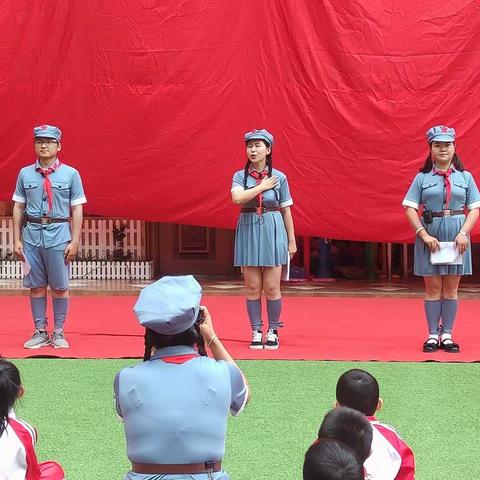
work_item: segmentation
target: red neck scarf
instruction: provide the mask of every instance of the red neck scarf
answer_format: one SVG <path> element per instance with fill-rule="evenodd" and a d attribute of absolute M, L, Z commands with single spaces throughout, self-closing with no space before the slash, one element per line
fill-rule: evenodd
<path fill-rule="evenodd" d="M 264 178 L 268 176 L 268 169 L 266 168 L 259 172 L 253 169 L 253 167 L 250 167 L 249 174 L 251 176 L 255 179 L 256 183 L 256 185 L 259 185 L 263 179 Z M 263 192 L 258 195 L 257 215 L 261 215 L 262 214 L 263 204 Z"/>
<path fill-rule="evenodd" d="M 445 198 L 445 208 L 448 208 L 451 198 L 451 187 L 450 176 L 453 172 L 454 171 L 451 167 L 446 171 L 436 170 L 435 174 L 436 173 L 444 178 Z"/>
<path fill-rule="evenodd" d="M 194 354 L 186 354 L 175 356 L 161 357 L 161 360 L 167 363 L 180 364 L 181 364 L 185 363 L 194 358 L 200 357 L 199 356 L 198 352 Z"/>
<path fill-rule="evenodd" d="M 54 163 L 48 168 L 44 168 L 39 164 L 36 169 L 37 172 L 41 174 L 44 178 L 44 190 L 47 196 L 48 204 L 48 215 L 52 211 L 53 205 L 53 194 L 51 181 L 49 175 L 58 169 L 60 162 L 57 158 Z"/>

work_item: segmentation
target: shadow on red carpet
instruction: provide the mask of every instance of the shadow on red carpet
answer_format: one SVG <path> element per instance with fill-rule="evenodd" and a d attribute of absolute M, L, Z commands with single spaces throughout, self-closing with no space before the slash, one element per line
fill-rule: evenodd
<path fill-rule="evenodd" d="M 285 325 L 280 334 L 280 347 L 278 351 L 259 350 L 249 351 L 250 331 L 245 309 L 245 299 L 239 296 L 205 296 L 202 301 L 210 310 L 218 334 L 234 358 L 243 359 L 335 360 L 356 361 L 426 361 L 469 362 L 480 361 L 480 327 L 477 320 L 480 316 L 480 300 L 464 300 L 460 303 L 455 338 L 461 345 L 461 354 L 449 354 L 441 351 L 431 354 L 421 353 L 421 345 L 425 338 L 425 323 L 423 315 L 423 301 L 418 299 L 306 297 L 288 297 L 283 299 L 283 318 Z M 81 296 L 72 298 L 66 332 L 71 348 L 62 350 L 46 347 L 36 350 L 23 350 L 23 344 L 33 331 L 28 298 L 17 296 L 0 297 L 2 316 L 0 328 L 0 355 L 9 358 L 23 358 L 41 356 L 75 358 L 118 358 L 141 357 L 143 353 L 143 330 L 138 324 L 132 310 L 137 297 L 121 296 Z"/>

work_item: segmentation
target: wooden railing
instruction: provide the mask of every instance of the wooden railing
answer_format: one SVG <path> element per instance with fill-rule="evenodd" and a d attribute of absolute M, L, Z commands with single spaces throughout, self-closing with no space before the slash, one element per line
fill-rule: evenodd
<path fill-rule="evenodd" d="M 117 218 L 93 217 L 84 218 L 78 255 L 82 259 L 94 260 L 107 259 L 111 257 L 117 246 L 115 242 L 114 233 L 114 228 L 119 229 L 122 225 L 126 223 L 125 234 L 123 241 L 123 251 L 126 255 L 129 251 L 133 260 L 145 260 L 145 223 L 138 220 L 128 220 Z M 5 258 L 6 255 L 13 252 L 13 222 L 12 217 L 0 217 L 0 258 Z"/>

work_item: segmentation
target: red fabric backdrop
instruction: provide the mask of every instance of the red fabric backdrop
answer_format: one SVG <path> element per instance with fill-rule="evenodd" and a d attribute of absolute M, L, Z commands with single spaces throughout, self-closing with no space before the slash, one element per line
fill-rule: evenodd
<path fill-rule="evenodd" d="M 19 167 L 33 162 L 32 126 L 48 122 L 60 126 L 64 133 L 61 160 L 80 169 L 88 198 L 87 213 L 220 227 L 234 227 L 238 209 L 229 202 L 232 173 L 244 165 L 243 132 L 264 126 L 275 134 L 274 165 L 288 174 L 295 203 L 294 216 L 298 233 L 345 239 L 381 241 L 402 241 L 413 238 L 400 205 L 408 185 L 427 154 L 424 132 L 433 124 L 445 123 L 458 129 L 458 151 L 469 169 L 480 179 L 476 148 L 479 135 L 480 2 L 467 0 L 426 1 L 365 0 L 361 2 L 317 2 L 309 0 L 163 0 L 41 0 L 7 0 L 0 3 L 0 144 L 0 199 L 10 200 Z"/>

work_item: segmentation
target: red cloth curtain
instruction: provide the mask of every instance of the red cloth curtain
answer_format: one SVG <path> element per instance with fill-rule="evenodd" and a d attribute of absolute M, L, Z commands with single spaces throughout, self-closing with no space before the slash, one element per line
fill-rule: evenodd
<path fill-rule="evenodd" d="M 480 132 L 479 116 L 480 90 L 480 4 L 466 0 L 418 1 L 367 0 L 360 2 L 316 2 L 309 0 L 232 0 L 221 2 L 198 0 L 88 0 L 81 2 L 70 0 L 6 0 L 0 3 L 0 110 L 1 116 L 0 195 L 2 200 L 10 200 L 19 168 L 34 161 L 32 126 L 47 123 L 58 125 L 64 132 L 60 160 L 80 170 L 89 202 L 85 210 L 91 214 L 123 216 L 148 220 L 234 228 L 239 208 L 230 202 L 232 172 L 245 166 L 243 133 L 254 128 L 268 128 L 274 135 L 273 164 L 288 175 L 294 203 L 294 217 L 297 233 L 344 239 L 379 241 L 403 241 L 413 239 L 400 203 L 411 181 L 428 154 L 424 132 L 435 123 L 456 127 L 458 135 L 457 152 L 480 183 L 476 148 Z"/>

